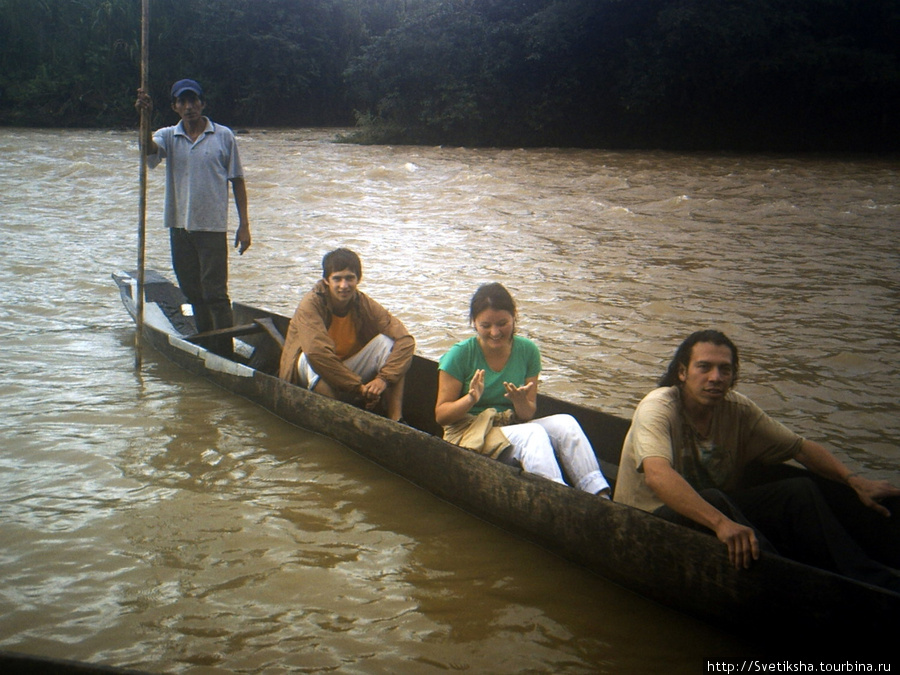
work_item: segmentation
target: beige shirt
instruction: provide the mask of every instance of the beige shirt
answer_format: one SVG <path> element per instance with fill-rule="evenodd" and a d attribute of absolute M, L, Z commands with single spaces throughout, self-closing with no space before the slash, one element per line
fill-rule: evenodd
<path fill-rule="evenodd" d="M 713 487 L 728 491 L 736 488 L 747 466 L 755 461 L 771 464 L 780 463 L 795 456 L 803 442 L 802 438 L 768 416 L 748 398 L 734 391 L 729 391 L 715 409 L 708 439 L 702 439 L 684 417 L 679 386 L 659 388 L 649 393 L 637 407 L 623 447 L 615 493 L 615 501 L 651 512 L 664 504 L 645 483 L 642 465 L 646 457 L 663 457 L 697 490 Z"/>

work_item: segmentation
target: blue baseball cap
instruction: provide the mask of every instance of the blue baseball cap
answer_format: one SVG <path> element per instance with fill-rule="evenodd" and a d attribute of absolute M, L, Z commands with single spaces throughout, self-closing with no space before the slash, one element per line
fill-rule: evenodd
<path fill-rule="evenodd" d="M 182 79 L 173 84 L 171 91 L 172 98 L 177 98 L 187 91 L 191 91 L 197 94 L 201 99 L 203 96 L 203 91 L 201 86 L 196 81 L 189 79 Z"/>

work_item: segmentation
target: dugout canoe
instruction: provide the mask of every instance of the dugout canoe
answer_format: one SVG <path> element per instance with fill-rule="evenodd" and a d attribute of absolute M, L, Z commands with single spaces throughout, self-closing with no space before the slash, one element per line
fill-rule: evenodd
<path fill-rule="evenodd" d="M 404 414 L 410 427 L 290 385 L 276 376 L 281 343 L 290 318 L 261 308 L 234 302 L 235 328 L 231 330 L 239 354 L 232 361 L 204 348 L 209 336 L 196 336 L 192 318 L 181 313 L 185 301 L 179 289 L 157 272 L 146 272 L 143 340 L 175 364 L 261 406 L 297 426 L 327 436 L 450 503 L 501 528 L 533 542 L 644 597 L 772 646 L 781 643 L 796 648 L 810 635 L 819 656 L 830 647 L 883 643 L 897 631 L 900 614 L 900 595 L 776 556 L 765 555 L 749 570 L 733 570 L 722 546 L 714 537 L 666 522 L 649 514 L 548 481 L 444 442 L 432 415 L 437 383 L 436 362 L 416 356 L 406 381 Z M 538 414 L 570 413 L 577 418 L 591 440 L 605 475 L 614 482 L 621 446 L 630 422 L 615 416 L 541 395 L 538 401 Z M 134 318 L 136 280 L 126 272 L 113 274 L 126 308 Z"/>

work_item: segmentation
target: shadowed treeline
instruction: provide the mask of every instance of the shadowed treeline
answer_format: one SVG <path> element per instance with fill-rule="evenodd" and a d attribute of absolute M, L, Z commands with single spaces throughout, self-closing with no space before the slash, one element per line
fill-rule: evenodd
<path fill-rule="evenodd" d="M 165 113 L 169 82 L 184 76 L 198 78 L 207 89 L 211 116 L 229 125 L 310 126 L 359 124 L 358 141 L 520 146 L 525 145 L 667 148 L 897 151 L 900 144 L 900 0 L 151 0 L 151 79 L 158 124 L 174 119 Z M 140 3 L 136 0 L 0 0 L 0 123 L 10 125 L 69 126 L 119 126 L 136 124 L 133 100 L 138 78 Z"/>

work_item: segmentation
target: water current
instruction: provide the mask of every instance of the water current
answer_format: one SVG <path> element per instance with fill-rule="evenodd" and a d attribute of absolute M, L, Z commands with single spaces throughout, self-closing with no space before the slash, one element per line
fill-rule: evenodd
<path fill-rule="evenodd" d="M 134 267 L 138 202 L 136 135 L 129 132 L 0 129 L 0 375 L 0 577 L 0 649 L 161 672 L 288 672 L 697 673 L 713 658 L 756 656 L 765 648 L 651 604 L 546 552 L 472 518 L 326 439 L 304 432 L 179 370 L 150 351 L 139 374 L 134 371 L 133 326 L 121 306 L 109 273 Z M 900 428 L 895 392 L 900 383 L 898 179 L 896 164 L 880 159 L 542 149 L 528 150 L 360 146 L 332 143 L 336 130 L 251 130 L 239 136 L 249 191 L 254 243 L 247 255 L 231 257 L 231 297 L 289 313 L 319 275 L 321 254 L 341 244 L 361 253 L 364 289 L 401 317 L 417 338 L 420 353 L 434 358 L 469 333 L 466 302 L 479 283 L 495 279 L 510 287 L 520 304 L 520 331 L 539 342 L 545 360 L 541 390 L 626 416 L 653 385 L 682 337 L 700 327 L 721 327 L 743 348 L 740 389 L 798 432 L 826 443 L 848 464 L 873 476 L 898 479 Z M 167 240 L 161 224 L 163 176 L 150 173 L 147 265 L 169 272 Z"/>

